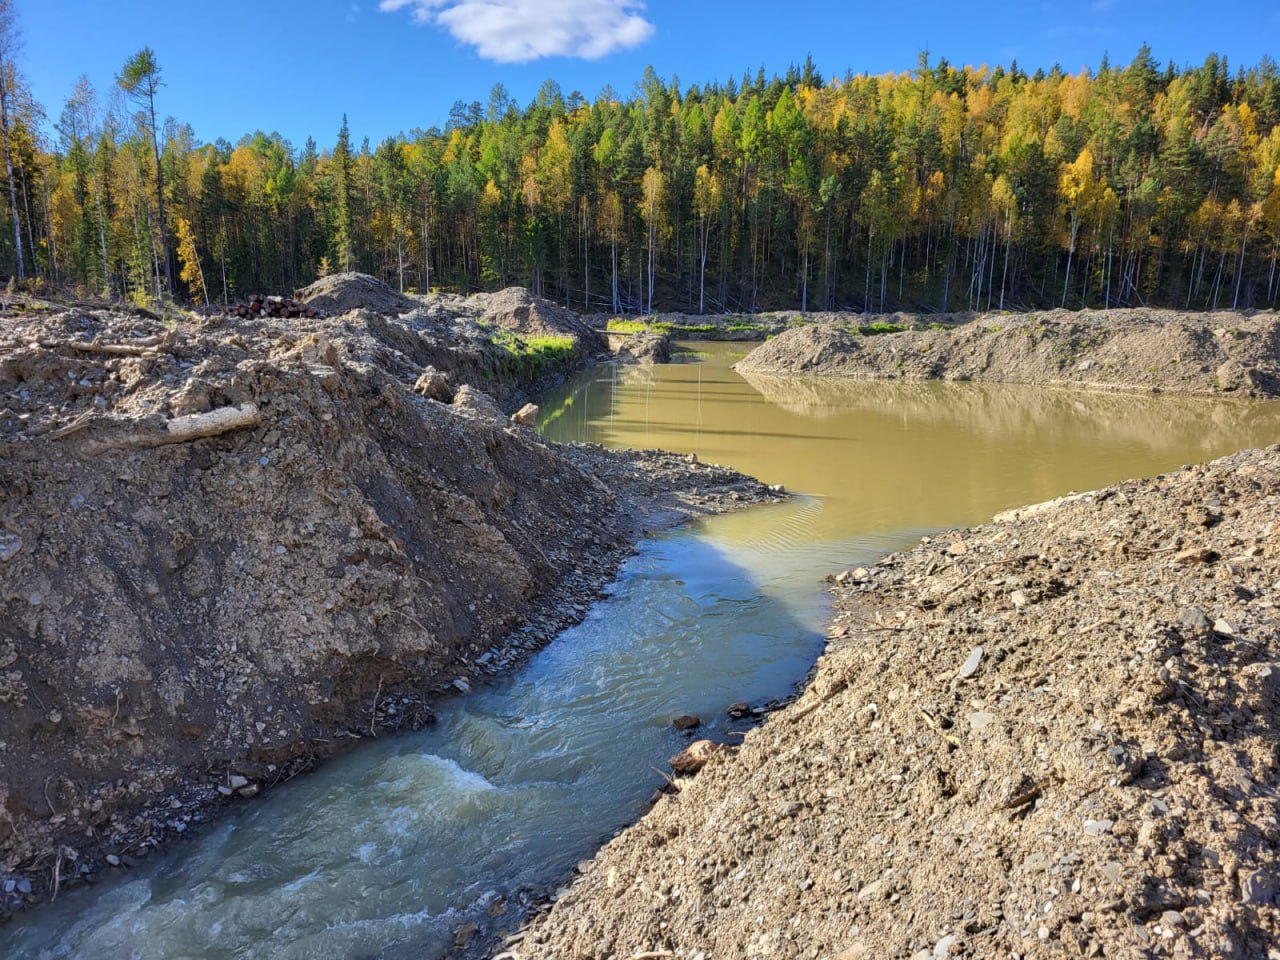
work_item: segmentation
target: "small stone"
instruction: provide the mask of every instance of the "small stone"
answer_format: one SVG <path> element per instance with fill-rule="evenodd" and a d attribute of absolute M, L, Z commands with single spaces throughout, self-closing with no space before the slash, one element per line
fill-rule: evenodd
<path fill-rule="evenodd" d="M 454 393 L 447 376 L 431 366 L 427 366 L 418 378 L 413 388 L 416 393 L 429 399 L 444 403 L 451 403 L 454 397 Z"/>
<path fill-rule="evenodd" d="M 473 692 L 471 686 L 466 679 L 460 677 L 452 681 L 452 686 L 460 692 L 465 694 Z"/>
<path fill-rule="evenodd" d="M 120 858 L 114 854 L 107 854 L 105 858 L 106 863 L 113 867 L 117 867 L 120 866 L 121 862 Z"/>
<path fill-rule="evenodd" d="M 268 466 L 270 462 L 269 457 L 264 455 L 259 458 L 258 463 L 260 466 L 264 467 Z"/>
<path fill-rule="evenodd" d="M 21 551 L 23 545 L 21 540 L 17 535 L 9 533 L 0 533 L 0 563 L 8 562 Z"/>
<path fill-rule="evenodd" d="M 1180 624 L 1194 634 L 1203 636 L 1209 634 L 1212 629 L 1212 622 L 1201 607 L 1193 606 L 1184 610 L 1180 616 Z"/>
<path fill-rule="evenodd" d="M 995 719 L 994 715 L 988 712 L 980 712 L 972 712 L 968 714 L 968 720 L 972 729 L 977 732 L 986 730 Z"/>
<path fill-rule="evenodd" d="M 732 719 L 741 719 L 750 715 L 751 710 L 749 704 L 745 702 L 736 702 L 729 705 L 726 710 L 727 715 Z"/>
<path fill-rule="evenodd" d="M 671 758 L 668 762 L 675 772 L 684 774 L 695 773 L 701 770 L 721 747 L 709 740 L 698 740 L 693 743 L 685 750 Z"/>
<path fill-rule="evenodd" d="M 943 960 L 950 955 L 952 947 L 958 943 L 958 937 L 954 934 L 948 934 L 940 939 L 935 945 L 933 950 L 932 957 L 936 960 Z"/>
<path fill-rule="evenodd" d="M 959 677 L 962 679 L 968 679 L 974 676 L 978 671 L 984 655 L 984 650 L 980 647 L 975 647 L 971 652 L 959 671 Z"/>
<path fill-rule="evenodd" d="M 948 547 L 948 553 L 953 556 L 961 556 L 967 554 L 968 550 L 967 544 L 962 539 L 951 543 Z"/>
<path fill-rule="evenodd" d="M 1276 888 L 1273 879 L 1262 871 L 1255 871 L 1241 881 L 1241 900 L 1242 904 L 1265 905 L 1273 903 L 1276 898 Z"/>
<path fill-rule="evenodd" d="M 885 884 L 883 880 L 876 880 L 864 886 L 858 894 L 858 899 L 862 901 L 867 901 L 882 898 L 885 892 Z"/>
<path fill-rule="evenodd" d="M 1025 592 L 1021 590 L 1016 590 L 1010 595 L 1010 599 L 1015 608 L 1022 608 L 1028 605 L 1029 600 Z"/>
<path fill-rule="evenodd" d="M 232 796 L 233 790 L 229 786 L 223 785 L 219 785 L 217 788 L 217 792 L 223 796 L 228 797 Z"/>
<path fill-rule="evenodd" d="M 1110 832 L 1114 826 L 1114 822 L 1108 819 L 1098 820 L 1090 819 L 1084 821 L 1084 830 L 1087 835 L 1093 837 L 1099 837 Z"/>
<path fill-rule="evenodd" d="M 1043 941 L 1049 939 L 1051 931 L 1047 926 L 1041 925 L 1037 931 L 1038 938 Z"/>
<path fill-rule="evenodd" d="M 511 415 L 511 421 L 522 426 L 536 427 L 540 409 L 537 404 L 527 403 L 517 411 Z"/>
<path fill-rule="evenodd" d="M 689 730 L 697 728 L 702 722 L 700 718 L 695 715 L 681 715 L 673 719 L 672 723 L 675 728 L 679 730 Z"/>
<path fill-rule="evenodd" d="M 228 777 L 228 785 L 234 790 L 239 790 L 249 785 L 249 780 L 241 775 L 233 774 Z"/>
<path fill-rule="evenodd" d="M 31 882 L 28 878 L 22 877 L 17 880 L 16 888 L 18 893 L 25 895 L 30 895 L 33 891 L 33 887 Z"/>
<path fill-rule="evenodd" d="M 1176 554 L 1173 562 L 1183 565 L 1206 564 L 1215 562 L 1221 556 L 1215 551 L 1205 547 L 1189 547 Z"/>
<path fill-rule="evenodd" d="M 5 881 L 3 888 L 4 893 L 11 894 L 16 890 L 16 880 L 10 878 Z"/>
<path fill-rule="evenodd" d="M 278 555 L 283 555 L 287 553 L 287 548 L 283 545 L 278 544 L 275 548 L 275 553 Z"/>
<path fill-rule="evenodd" d="M 1234 626 L 1226 620 L 1220 618 L 1215 621 L 1213 625 L 1213 632 L 1221 636 L 1230 637 L 1234 637 L 1236 633 Z"/>
<path fill-rule="evenodd" d="M 259 793 L 260 789 L 259 785 L 255 784 L 250 784 L 237 791 L 240 796 L 247 799 L 255 796 Z"/>

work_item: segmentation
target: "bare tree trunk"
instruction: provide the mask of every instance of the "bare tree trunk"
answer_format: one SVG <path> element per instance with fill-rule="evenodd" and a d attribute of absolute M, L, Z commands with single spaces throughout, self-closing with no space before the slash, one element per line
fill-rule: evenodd
<path fill-rule="evenodd" d="M 158 142 L 159 131 L 156 125 L 156 117 L 154 103 L 154 85 L 148 94 L 154 157 L 157 166 L 156 175 L 158 213 L 163 270 L 166 291 L 171 297 L 174 291 L 170 261 L 169 242 L 165 213 L 163 173 L 161 162 L 161 154 Z"/>
<path fill-rule="evenodd" d="M 1240 292 L 1245 260 L 1248 235 L 1247 226 L 1243 233 L 1239 259 L 1236 274 L 1236 281 L 1232 307 L 1233 310 L 1238 309 Z"/>
<path fill-rule="evenodd" d="M 1078 233 L 1079 221 L 1078 217 L 1073 216 L 1071 225 L 1069 251 L 1064 281 L 1061 307 L 1065 309 L 1068 295 L 1072 262 Z"/>
<path fill-rule="evenodd" d="M 17 201 L 17 194 L 10 148 L 8 103 L 9 67 L 0 52 L 0 148 L 4 153 L 5 165 L 8 187 L 10 206 L 15 238 L 17 277 L 21 279 L 25 276 L 21 231 L 21 226 Z"/>

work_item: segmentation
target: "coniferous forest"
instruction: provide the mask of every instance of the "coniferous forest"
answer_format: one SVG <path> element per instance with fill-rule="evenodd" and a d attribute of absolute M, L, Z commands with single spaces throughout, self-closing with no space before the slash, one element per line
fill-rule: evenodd
<path fill-rule="evenodd" d="M 960 68 L 922 55 L 914 69 L 890 75 L 825 77 L 810 63 L 770 78 L 764 72 L 705 86 L 683 86 L 648 72 L 628 95 L 606 88 L 592 101 L 549 82 L 523 107 L 497 86 L 485 102 L 457 103 L 445 126 L 355 144 L 342 117 L 331 145 L 295 144 L 262 132 L 206 144 L 179 118 L 166 119 L 162 64 L 145 48 L 98 90 L 84 77 L 50 119 L 25 88 L 19 63 L 0 52 L 0 116 L 6 162 L 0 233 L 0 271 L 93 295 L 227 304 L 252 292 L 287 292 L 326 272 L 365 270 L 404 290 L 472 291 L 519 284 L 580 309 L 593 311 L 948 310 L 1138 305 L 1192 308 L 1275 306 L 1280 296 L 1280 74 L 1272 60 L 1234 70 L 1218 55 L 1188 69 L 1160 64 L 1145 47 L 1125 66 L 1104 62 L 1091 71 Z"/>

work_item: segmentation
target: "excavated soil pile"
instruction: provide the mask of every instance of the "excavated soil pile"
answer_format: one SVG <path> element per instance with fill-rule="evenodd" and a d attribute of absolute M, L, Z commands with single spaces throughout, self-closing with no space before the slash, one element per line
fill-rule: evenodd
<path fill-rule="evenodd" d="M 328 316 L 358 313 L 365 324 L 380 326 L 378 336 L 420 365 L 435 367 L 459 382 L 478 382 L 505 407 L 514 410 L 536 393 L 554 386 L 608 348 L 601 336 L 573 311 L 516 287 L 464 297 L 450 293 L 411 297 L 400 294 L 378 279 L 358 272 L 327 276 L 297 293 L 298 300 Z M 566 347 L 559 339 L 567 337 L 573 341 Z"/>
<path fill-rule="evenodd" d="M 143 318 L 72 311 L 10 322 L 0 336 L 0 914 L 181 832 L 215 805 L 254 794 L 352 739 L 429 720 L 432 694 L 513 663 L 575 618 L 615 570 L 643 526 L 771 496 L 739 473 L 663 455 L 616 457 L 594 447 L 560 448 L 507 421 L 480 392 L 462 387 L 453 406 L 414 393 L 424 371 L 413 358 L 414 331 L 371 313 L 319 321 L 214 318 L 180 330 Z"/>
<path fill-rule="evenodd" d="M 473 295 L 466 301 L 470 309 L 475 311 L 480 318 L 491 322 L 508 331 L 525 336 L 573 336 L 599 350 L 604 345 L 597 331 L 585 320 L 573 311 L 545 299 L 532 296 L 524 287 L 510 287 L 494 293 Z"/>
<path fill-rule="evenodd" d="M 397 315 L 409 312 L 419 306 L 416 301 L 394 290 L 385 283 L 370 275 L 354 272 L 348 272 L 323 277 L 295 293 L 295 298 L 312 309 L 331 316 L 363 308 L 384 315 Z"/>
<path fill-rule="evenodd" d="M 1203 395 L 1274 396 L 1280 394 L 1280 316 L 1274 313 L 1249 315 L 1236 313 L 1193 314 L 1139 309 L 979 316 L 967 324 L 863 336 L 852 321 L 799 326 L 788 330 L 757 348 L 736 367 L 745 375 L 804 375 L 829 377 L 976 380 L 1073 385 L 1120 390 L 1154 390 Z M 866 326 L 884 318 L 857 318 L 858 325 Z"/>
<path fill-rule="evenodd" d="M 1205 957 L 1250 959 L 1274 957 L 1280 935 L 1277 795 L 1280 774 L 1280 446 L 1002 516 L 986 526 L 951 533 L 836 578 L 833 640 L 804 696 L 712 761 L 582 868 L 584 875 L 508 949 L 521 960 L 652 956 L 690 958 Z"/>

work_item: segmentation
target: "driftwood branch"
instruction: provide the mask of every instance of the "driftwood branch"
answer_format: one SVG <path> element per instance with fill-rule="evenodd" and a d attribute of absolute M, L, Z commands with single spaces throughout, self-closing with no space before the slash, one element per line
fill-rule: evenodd
<path fill-rule="evenodd" d="M 67 348 L 78 352 L 122 356 L 153 356 L 157 353 L 156 349 L 165 343 L 166 338 L 158 335 L 137 339 L 128 343 L 101 343 L 72 340 L 64 341 L 46 340 L 40 341 L 40 346 L 47 349 Z"/>
<path fill-rule="evenodd" d="M 138 449 L 193 441 L 259 425 L 261 421 L 261 415 L 256 403 L 246 403 L 238 407 L 229 406 L 202 413 L 175 418 L 166 422 L 164 431 L 126 432 L 89 441 L 83 448 L 87 455 L 92 456 L 113 449 Z"/>

